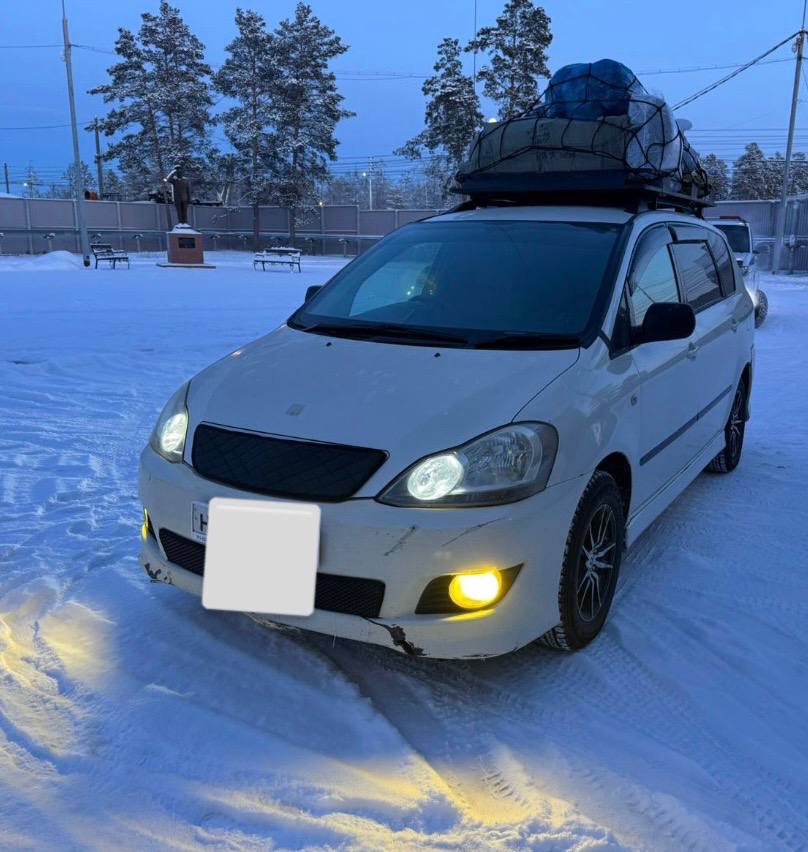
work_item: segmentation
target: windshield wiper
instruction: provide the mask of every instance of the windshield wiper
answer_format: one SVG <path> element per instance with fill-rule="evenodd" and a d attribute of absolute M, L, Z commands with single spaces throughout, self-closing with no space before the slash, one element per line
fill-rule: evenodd
<path fill-rule="evenodd" d="M 363 328 L 373 338 L 384 337 L 405 339 L 427 343 L 443 343 L 464 346 L 469 345 L 470 341 L 465 337 L 426 327 L 392 324 L 394 323 L 374 323 Z"/>
<path fill-rule="evenodd" d="M 426 345 L 437 345 L 448 344 L 456 346 L 469 346 L 469 340 L 464 337 L 425 327 L 402 325 L 387 323 L 378 323 L 356 324 L 349 322 L 344 324 L 340 323 L 315 323 L 308 325 L 292 325 L 303 331 L 362 339 L 377 340 L 385 338 L 416 341 Z"/>
<path fill-rule="evenodd" d="M 526 350 L 561 349 L 577 348 L 580 344 L 579 338 L 574 335 L 567 335 L 540 333 L 505 333 L 479 339 L 473 342 L 474 348 L 481 349 L 503 349 Z"/>

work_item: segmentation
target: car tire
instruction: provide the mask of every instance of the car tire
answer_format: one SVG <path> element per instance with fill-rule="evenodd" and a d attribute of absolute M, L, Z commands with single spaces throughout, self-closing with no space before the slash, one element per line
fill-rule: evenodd
<path fill-rule="evenodd" d="M 768 299 L 764 291 L 758 289 L 758 302 L 755 311 L 755 328 L 759 328 L 764 322 L 768 313 Z"/>
<path fill-rule="evenodd" d="M 541 644 L 556 650 L 573 651 L 584 647 L 597 636 L 606 620 L 615 591 L 625 540 L 625 514 L 622 494 L 614 478 L 606 472 L 595 471 L 579 501 L 567 539 L 558 593 L 560 623 L 538 639 Z"/>
<path fill-rule="evenodd" d="M 742 453 L 746 419 L 745 410 L 747 395 L 746 382 L 742 378 L 738 385 L 731 409 L 725 428 L 725 448 L 708 464 L 706 471 L 716 473 L 728 473 L 732 471 L 738 466 Z"/>

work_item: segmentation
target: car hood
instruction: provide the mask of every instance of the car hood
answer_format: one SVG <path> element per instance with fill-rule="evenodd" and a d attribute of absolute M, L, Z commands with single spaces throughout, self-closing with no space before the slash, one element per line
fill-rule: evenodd
<path fill-rule="evenodd" d="M 282 327 L 210 366 L 191 381 L 189 396 L 190 434 L 203 421 L 238 429 L 387 450 L 391 461 L 404 467 L 426 454 L 450 447 L 509 422 L 526 403 L 578 360 L 579 350 L 508 351 L 443 348 L 382 343 L 323 336 Z"/>

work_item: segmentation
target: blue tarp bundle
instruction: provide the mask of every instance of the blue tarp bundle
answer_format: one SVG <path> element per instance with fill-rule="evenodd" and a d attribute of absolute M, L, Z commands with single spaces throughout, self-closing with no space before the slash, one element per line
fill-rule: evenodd
<path fill-rule="evenodd" d="M 552 76 L 541 104 L 529 113 L 544 118 L 562 118 L 584 120 L 594 120 L 602 117 L 628 114 L 631 97 L 648 95 L 634 74 L 623 64 L 608 58 L 592 63 L 577 63 L 564 66 Z"/>

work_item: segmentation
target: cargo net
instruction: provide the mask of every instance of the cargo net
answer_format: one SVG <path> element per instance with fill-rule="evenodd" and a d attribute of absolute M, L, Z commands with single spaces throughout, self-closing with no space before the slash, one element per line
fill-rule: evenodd
<path fill-rule="evenodd" d="M 464 182 L 480 174 L 534 173 L 621 170 L 632 178 L 664 182 L 667 190 L 703 198 L 709 191 L 709 182 L 697 154 L 688 142 L 664 99 L 650 94 L 627 67 L 610 59 L 594 63 L 568 65 L 556 72 L 536 106 L 521 115 L 500 122 L 481 132 L 457 176 L 461 191 Z"/>

